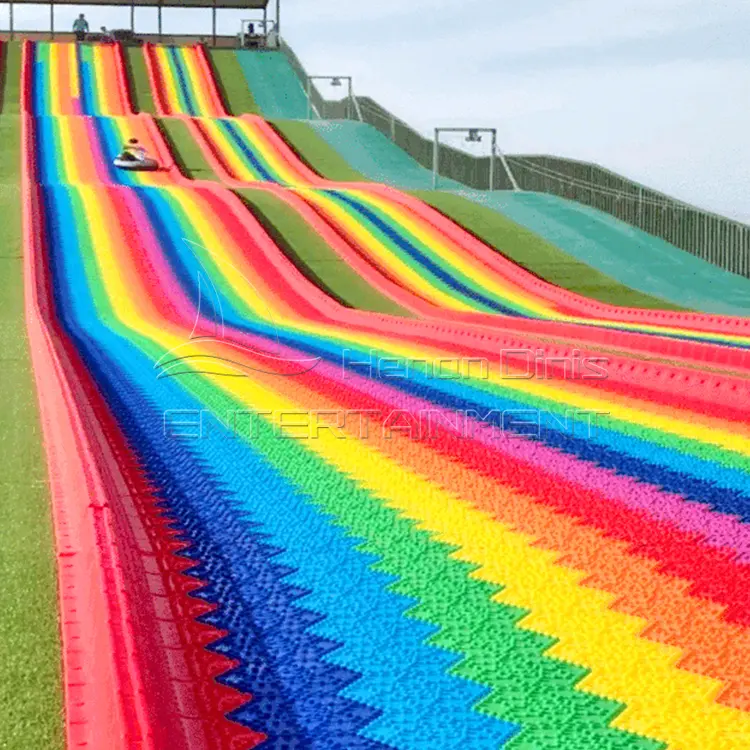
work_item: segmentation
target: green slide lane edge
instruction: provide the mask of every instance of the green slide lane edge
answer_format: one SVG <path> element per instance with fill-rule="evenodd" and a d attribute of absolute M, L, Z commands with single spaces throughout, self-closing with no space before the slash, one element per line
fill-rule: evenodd
<path fill-rule="evenodd" d="M 347 161 L 316 132 L 306 122 L 289 120 L 270 119 L 269 122 L 303 162 L 321 176 L 332 181 L 349 182 L 370 182 L 370 180 L 349 165 Z"/>
<path fill-rule="evenodd" d="M 307 278 L 329 295 L 347 307 L 374 312 L 411 317 L 409 312 L 373 288 L 352 269 L 307 223 L 293 208 L 271 193 L 252 189 L 240 189 L 235 191 L 284 253 Z"/>
<path fill-rule="evenodd" d="M 143 49 L 139 47 L 125 47 L 124 65 L 130 91 L 134 111 L 155 114 L 156 110 L 150 83 Z"/>
<path fill-rule="evenodd" d="M 55 554 L 46 467 L 24 317 L 22 216 L 20 182 L 21 120 L 19 116 L 20 43 L 6 44 L 2 62 L 5 72 L 2 91 L 3 112 L 0 116 L 0 212 L 4 220 L 0 224 L 0 348 L 3 360 L 3 397 L 0 401 L 0 451 L 3 473 L 0 485 L 0 578 L 3 582 L 3 603 L 0 614 L 0 747 L 6 750 L 26 750 L 33 748 L 60 750 L 64 747 L 61 663 Z"/>
<path fill-rule="evenodd" d="M 213 169 L 205 158 L 201 150 L 189 130 L 186 122 L 179 119 L 165 118 L 153 118 L 156 124 L 169 147 L 176 164 L 184 175 L 192 179 L 219 181 Z"/>
<path fill-rule="evenodd" d="M 235 116 L 247 113 L 258 114 L 259 110 L 252 93 L 246 81 L 244 74 L 234 49 L 207 49 L 207 56 L 213 70 L 215 80 L 229 114 Z"/>

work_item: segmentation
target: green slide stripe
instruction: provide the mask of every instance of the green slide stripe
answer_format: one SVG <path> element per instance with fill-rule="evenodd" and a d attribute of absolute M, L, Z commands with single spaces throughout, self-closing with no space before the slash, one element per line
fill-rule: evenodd
<path fill-rule="evenodd" d="M 284 53 L 275 51 L 238 50 L 234 54 L 245 80 L 254 97 L 260 114 L 268 118 L 306 119 L 308 115 L 307 98 L 303 86 Z"/>
<path fill-rule="evenodd" d="M 127 47 L 124 55 L 125 70 L 128 77 L 133 106 L 136 112 L 143 112 L 154 114 L 156 110 L 143 51 L 141 48 Z"/>
<path fill-rule="evenodd" d="M 187 124 L 180 119 L 161 118 L 156 120 L 158 126 L 168 145 L 177 164 L 183 173 L 192 179 L 197 179 L 217 181 L 217 177 L 189 130 Z"/>
<path fill-rule="evenodd" d="M 355 169 L 374 181 L 384 183 L 404 189 L 432 189 L 432 172 L 420 164 L 378 130 L 367 124 L 350 121 L 313 121 L 308 124 L 326 144 L 337 152 Z M 463 185 L 457 182 L 443 178 L 440 182 L 441 189 L 466 189 Z"/>
<path fill-rule="evenodd" d="M 259 113 L 258 107 L 250 88 L 247 84 L 235 50 L 225 49 L 207 50 L 209 60 L 212 66 L 216 83 L 230 114 L 239 115 L 246 113 Z"/>
<path fill-rule="evenodd" d="M 237 191 L 245 203 L 295 265 L 318 286 L 330 295 L 349 307 L 376 312 L 405 316 L 410 315 L 407 311 L 374 289 L 342 260 L 316 232 L 289 206 L 272 194 L 258 190 L 247 189 Z"/>
<path fill-rule="evenodd" d="M 340 153 L 323 140 L 317 132 L 310 127 L 308 123 L 286 120 L 272 120 L 271 123 L 280 134 L 303 161 L 321 176 L 334 181 L 349 181 L 356 182 L 369 181 L 368 177 L 351 167 Z"/>

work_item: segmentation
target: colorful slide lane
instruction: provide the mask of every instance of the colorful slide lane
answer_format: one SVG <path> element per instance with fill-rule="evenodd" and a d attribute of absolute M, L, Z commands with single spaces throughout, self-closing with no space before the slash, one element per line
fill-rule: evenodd
<path fill-rule="evenodd" d="M 287 187 L 315 210 L 336 233 L 342 235 L 371 268 L 391 281 L 397 280 L 407 293 L 444 311 L 489 313 L 614 328 L 747 348 L 750 339 L 745 332 L 750 322 L 746 319 L 618 308 L 588 300 L 545 283 L 501 256 L 420 201 L 392 189 L 378 186 L 329 183 L 311 172 L 263 119 L 248 115 L 241 118 L 194 119 L 187 121 L 208 159 L 227 184 L 237 187 L 264 187 L 269 183 Z"/>
<path fill-rule="evenodd" d="M 745 583 L 749 561 L 747 381 L 698 368 L 614 358 L 607 378 L 581 378 L 579 369 L 553 359 L 563 346 L 533 341 L 531 319 L 528 334 L 443 319 L 405 319 L 342 308 L 296 270 L 235 195 L 220 185 L 192 184 L 170 169 L 165 184 L 116 184 L 100 163 L 110 143 L 107 127 L 61 126 L 66 133 L 56 141 L 46 113 L 27 108 L 26 126 L 29 319 L 56 502 L 58 539 L 75 544 L 60 551 L 62 606 L 77 611 L 81 626 L 69 633 L 66 667 L 69 736 L 97 747 L 175 747 L 191 747 L 430 748 L 737 748 L 750 736 L 750 600 Z M 497 364 L 502 349 L 541 350 L 544 375 L 513 379 Z M 26 46 L 25 76 L 50 76 Z M 79 152 L 95 163 L 88 169 L 69 167 Z M 122 559 L 98 561 L 109 548 Z M 529 413 L 545 421 L 530 431 Z M 96 579 L 104 570 L 121 585 Z M 176 579 L 191 596 L 175 596 Z M 509 354 L 515 370 L 525 357 Z"/>
<path fill-rule="evenodd" d="M 328 219 L 337 231 L 349 236 L 366 261 L 391 280 L 400 279 L 410 293 L 442 309 L 496 313 L 637 331 L 747 348 L 750 338 L 743 333 L 750 323 L 747 319 L 623 309 L 585 300 L 539 280 L 462 231 L 424 203 L 402 193 L 383 187 L 364 185 L 336 185 L 321 179 L 301 163 L 272 128 L 259 117 L 216 118 L 217 108 L 210 103 L 221 100 L 202 46 L 186 48 L 168 48 L 168 54 L 149 56 L 152 89 L 169 102 L 183 101 L 183 106 L 164 106 L 162 113 L 201 114 L 191 124 L 210 161 L 228 184 L 238 185 L 270 182 L 292 187 Z"/>
<path fill-rule="evenodd" d="M 158 114 L 163 115 L 184 115 L 218 117 L 228 114 L 214 81 L 205 50 L 201 44 L 191 47 L 166 47 L 145 45 L 144 52 Z"/>

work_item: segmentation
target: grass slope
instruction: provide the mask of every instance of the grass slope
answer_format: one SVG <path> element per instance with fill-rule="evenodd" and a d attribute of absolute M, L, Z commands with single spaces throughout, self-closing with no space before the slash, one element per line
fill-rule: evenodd
<path fill-rule="evenodd" d="M 323 177 L 335 181 L 370 182 L 363 175 L 351 167 L 341 155 L 337 152 L 317 133 L 305 123 L 291 120 L 285 120 L 271 119 L 270 123 L 285 140 L 303 162 Z"/>
<path fill-rule="evenodd" d="M 3 750 L 58 749 L 63 747 L 63 725 L 56 573 L 46 470 L 25 327 L 23 303 L 23 271 L 20 178 L 20 121 L 18 109 L 20 46 L 14 43 L 7 51 L 2 114 L 0 118 L 0 304 L 0 356 L 2 363 L 0 410 L 0 454 L 2 461 L 0 480 L 0 575 L 3 587 L 0 626 L 0 746 Z"/>
<path fill-rule="evenodd" d="M 413 191 L 414 195 L 435 208 L 511 260 L 542 279 L 583 296 L 614 305 L 650 309 L 682 310 L 683 308 L 625 286 L 608 276 L 577 260 L 537 235 L 491 209 L 463 197 L 449 193 L 429 191 Z"/>
<path fill-rule="evenodd" d="M 243 72 L 234 50 L 225 50 L 215 49 L 208 51 L 208 57 L 213 69 L 215 80 L 224 100 L 228 112 L 232 115 L 240 115 L 246 113 L 259 113 L 258 107 L 248 86 Z"/>
<path fill-rule="evenodd" d="M 141 47 L 125 47 L 125 68 L 128 80 L 133 105 L 135 112 L 144 112 L 154 114 L 156 110 L 143 51 Z"/>
<path fill-rule="evenodd" d="M 405 316 L 411 316 L 406 310 L 374 289 L 343 261 L 332 249 L 304 220 L 296 211 L 272 194 L 250 189 L 236 191 L 277 244 L 306 277 L 327 293 L 348 307 L 376 312 Z"/>
<path fill-rule="evenodd" d="M 157 125 L 168 144 L 176 162 L 184 174 L 192 179 L 199 179 L 216 181 L 217 177 L 188 129 L 187 124 L 180 119 L 156 119 Z"/>

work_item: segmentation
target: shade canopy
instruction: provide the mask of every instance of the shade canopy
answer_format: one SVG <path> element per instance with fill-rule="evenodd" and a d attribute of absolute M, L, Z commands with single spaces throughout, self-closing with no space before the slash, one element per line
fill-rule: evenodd
<path fill-rule="evenodd" d="M 207 8 L 263 10 L 268 6 L 270 0 L 45 0 L 13 0 L 14 5 L 32 4 L 37 5 L 42 4 L 59 6 L 70 5 L 130 7 L 134 6 L 141 7 L 164 7 L 177 8 L 181 7 L 190 8 Z"/>

